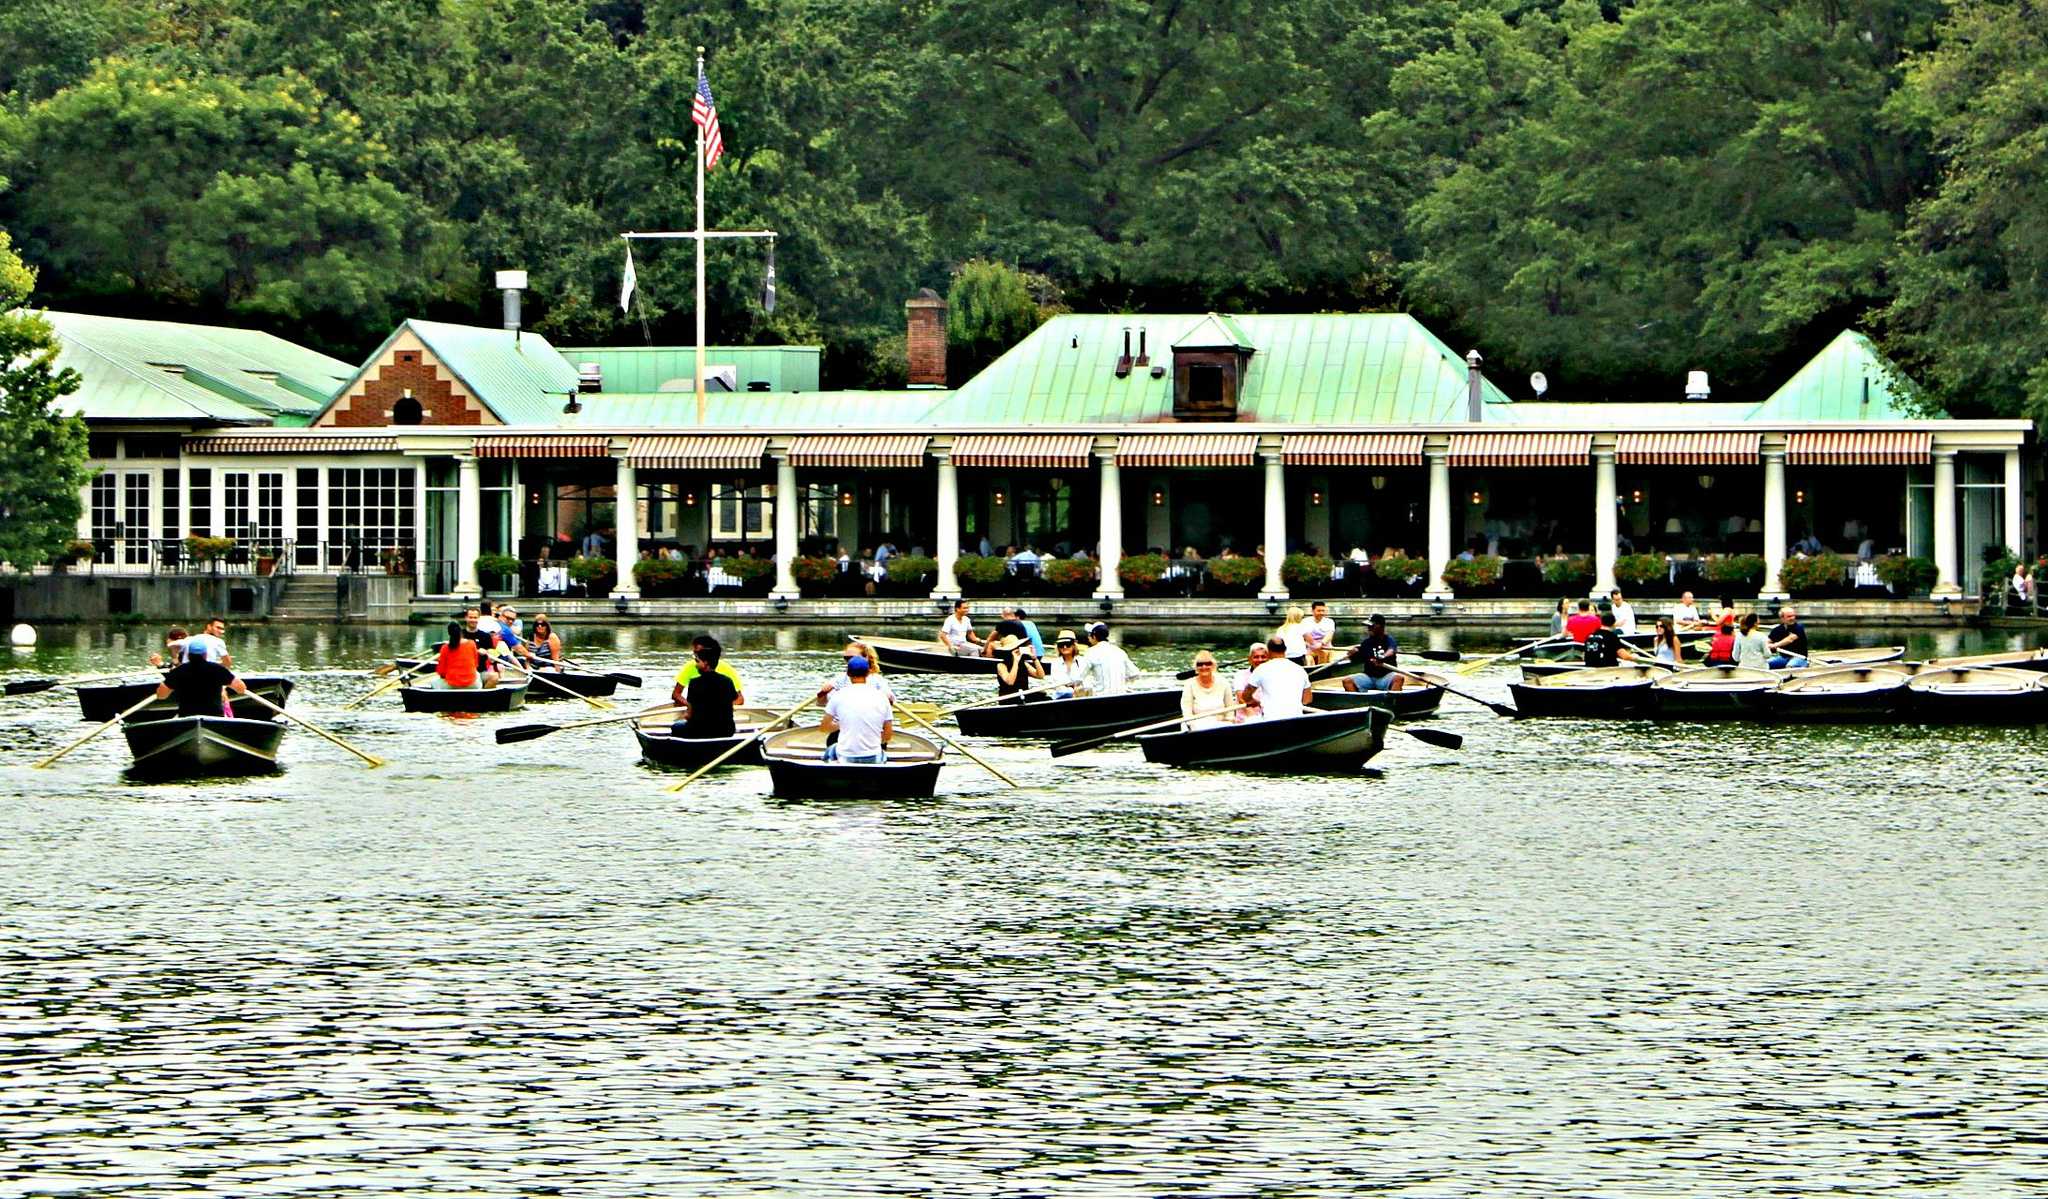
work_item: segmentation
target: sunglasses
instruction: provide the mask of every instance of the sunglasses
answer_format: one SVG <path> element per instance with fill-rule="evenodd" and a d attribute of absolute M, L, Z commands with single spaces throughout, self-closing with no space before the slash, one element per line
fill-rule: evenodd
<path fill-rule="evenodd" d="M 1195 665 L 1196 669 L 1213 669 L 1216 664 L 1213 662 L 1197 662 Z"/>

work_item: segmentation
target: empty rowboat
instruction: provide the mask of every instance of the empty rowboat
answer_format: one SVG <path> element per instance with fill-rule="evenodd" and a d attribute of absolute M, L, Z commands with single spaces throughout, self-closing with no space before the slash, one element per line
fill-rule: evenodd
<path fill-rule="evenodd" d="M 1715 666 L 1682 670 L 1653 681 L 1650 688 L 1649 711 L 1660 719 L 1687 720 L 1739 719 L 1754 717 L 1762 711 L 1766 696 L 1776 689 L 1784 680 L 1780 673 L 1728 666 Z"/>
<path fill-rule="evenodd" d="M 1902 710 L 1907 704 L 1911 671 L 1888 664 L 1849 666 L 1799 671 L 1784 679 L 1764 697 L 1764 710 L 1773 720 L 1846 723 L 1882 719 Z"/>
<path fill-rule="evenodd" d="M 1584 668 L 1573 672 L 1529 678 L 1509 686 L 1519 716 L 1530 717 L 1630 718 L 1646 714 L 1652 682 L 1671 673 L 1668 667 L 1645 664 Z"/>
<path fill-rule="evenodd" d="M 926 673 L 994 676 L 998 663 L 994 657 L 965 657 L 952 654 L 939 644 L 936 639 L 926 641 L 898 638 L 857 635 L 855 639 L 862 641 L 873 651 L 885 673 Z"/>
<path fill-rule="evenodd" d="M 172 716 L 156 719 L 123 721 L 123 731 L 133 757 L 130 773 L 143 778 L 164 779 L 267 773 L 276 770 L 278 749 L 286 727 L 277 719 L 258 720 L 207 716 Z"/>
<path fill-rule="evenodd" d="M 409 712 L 491 714 L 508 712 L 522 708 L 529 683 L 521 681 L 487 688 L 447 689 L 426 685 L 407 685 L 399 689 L 405 710 Z"/>
<path fill-rule="evenodd" d="M 919 736 L 895 732 L 886 749 L 887 761 L 877 764 L 858 764 L 823 760 L 828 734 L 816 726 L 786 730 L 766 738 L 761 751 L 770 772 L 772 794 L 783 799 L 888 800 L 931 798 L 944 761 L 941 747 Z"/>
<path fill-rule="evenodd" d="M 1922 670 L 1908 681 L 1908 710 L 1914 719 L 1929 722 L 1999 724 L 2029 723 L 2048 718 L 2048 677 L 2038 672 L 2006 668 L 1950 668 Z"/>
<path fill-rule="evenodd" d="M 1124 694 L 1056 699 L 1035 696 L 1025 700 L 1014 700 L 956 711 L 955 718 L 963 734 L 982 737 L 1039 738 L 1061 740 L 1112 733 L 1157 722 L 1180 713 L 1180 688 L 1133 691 Z"/>

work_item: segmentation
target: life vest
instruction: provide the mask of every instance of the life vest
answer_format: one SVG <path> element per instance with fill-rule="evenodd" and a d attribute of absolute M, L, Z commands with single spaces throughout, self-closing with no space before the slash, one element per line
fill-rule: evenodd
<path fill-rule="evenodd" d="M 1735 652 L 1735 637 L 1733 632 L 1724 627 L 1715 633 L 1710 642 L 1704 661 L 1710 665 L 1733 664 Z"/>

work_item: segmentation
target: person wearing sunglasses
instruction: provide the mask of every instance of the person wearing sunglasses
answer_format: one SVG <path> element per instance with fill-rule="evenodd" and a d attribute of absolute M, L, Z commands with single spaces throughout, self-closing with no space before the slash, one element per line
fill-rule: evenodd
<path fill-rule="evenodd" d="M 1193 657 L 1195 676 L 1184 685 L 1181 698 L 1182 729 L 1190 730 L 1218 727 L 1230 719 L 1221 712 L 1233 704 L 1233 695 L 1227 683 L 1220 677 L 1215 656 L 1205 649 Z"/>

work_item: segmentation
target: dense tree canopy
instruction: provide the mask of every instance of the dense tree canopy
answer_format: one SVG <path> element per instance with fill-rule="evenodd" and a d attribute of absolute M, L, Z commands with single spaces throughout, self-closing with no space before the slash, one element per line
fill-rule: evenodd
<path fill-rule="evenodd" d="M 23 308 L 35 286 L 35 275 L 15 254 L 6 235 L 0 232 L 0 443 L 7 446 L 7 469 L 0 473 L 0 561 L 22 572 L 51 558 L 74 535 L 81 508 L 80 489 L 92 475 L 86 464 L 88 445 L 84 420 L 62 414 L 56 406 L 62 397 L 78 388 L 77 373 L 55 368 L 55 338 L 47 321 Z"/>
<path fill-rule="evenodd" d="M 1657 397 L 1687 368 L 1711 370 L 1723 396 L 1764 388 L 1847 325 L 1867 326 L 1954 411 L 2048 414 L 2042 212 L 2048 212 L 2044 15 L 2026 0 L 1380 0 L 354 0 L 23 0 L 0 15 L 0 212 L 53 304 L 262 323 L 353 357 L 404 313 L 489 321 L 491 270 L 528 268 L 535 326 L 565 341 L 688 337 L 693 256 L 685 243 L 642 244 L 636 311 L 616 307 L 622 231 L 687 227 L 693 216 L 690 98 L 701 44 L 726 130 L 727 156 L 708 180 L 709 216 L 722 227 L 775 228 L 781 304 L 760 308 L 761 244 L 721 243 L 709 253 L 715 337 L 823 342 L 831 383 L 891 379 L 906 297 L 980 258 L 1045 280 L 1077 308 L 1412 309 L 1507 378 L 1542 368 L 1569 397 Z"/>

